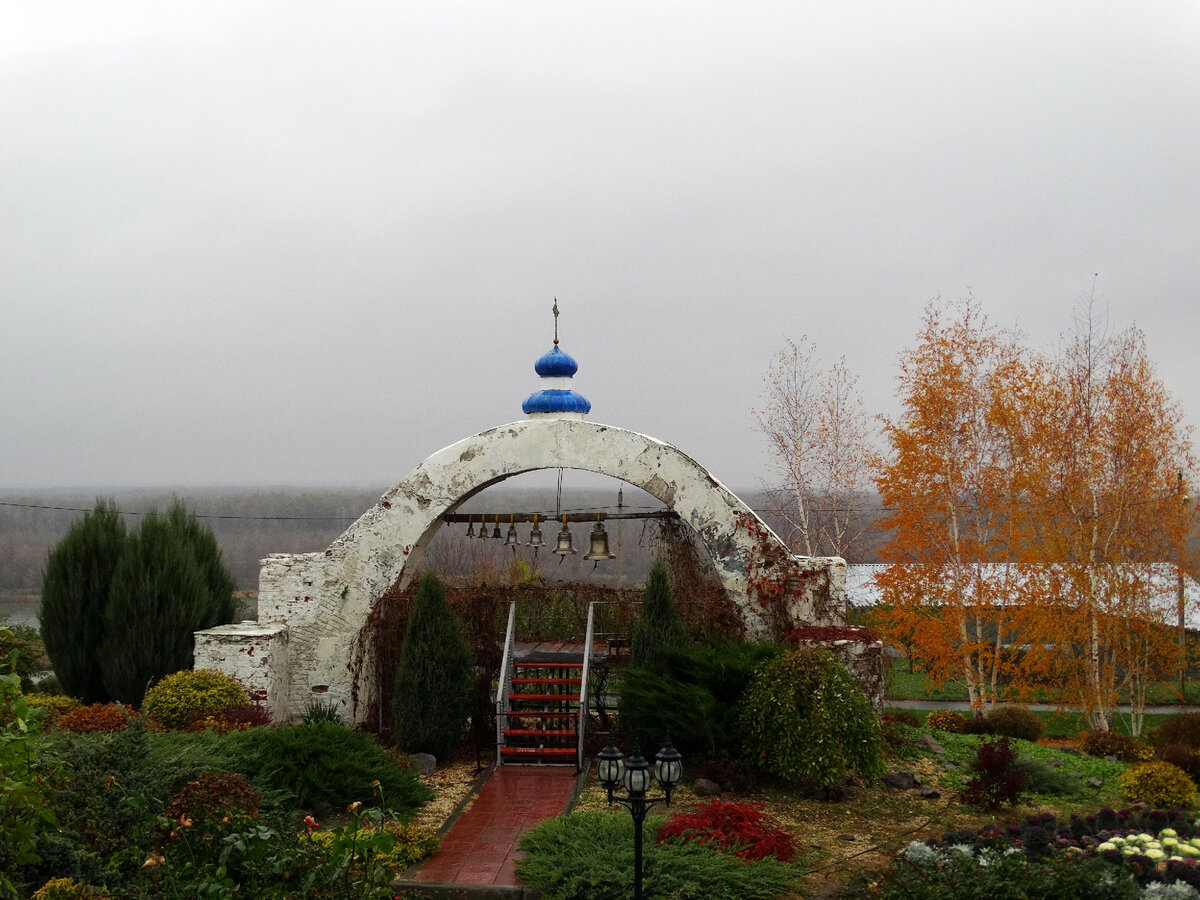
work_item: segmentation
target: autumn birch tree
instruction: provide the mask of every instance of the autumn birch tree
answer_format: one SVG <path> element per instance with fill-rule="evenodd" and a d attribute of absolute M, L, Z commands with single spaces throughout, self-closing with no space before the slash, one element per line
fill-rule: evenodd
<path fill-rule="evenodd" d="M 892 565 L 878 577 L 885 605 L 881 620 L 886 636 L 910 635 L 915 656 L 935 684 L 957 676 L 965 682 L 972 707 L 980 708 L 996 699 L 1003 660 L 1000 650 L 1008 627 L 1007 613 L 1016 588 L 1012 510 L 1021 490 L 1012 465 L 1013 437 L 1006 432 L 1002 401 L 1019 392 L 1021 383 L 1031 377 L 1014 340 L 989 325 L 976 303 L 969 299 L 948 309 L 929 304 L 914 347 L 902 353 L 898 383 L 903 412 L 896 421 L 885 420 L 884 430 L 891 454 L 879 467 L 875 481 L 889 515 L 881 522 L 891 533 L 880 555 Z"/>
<path fill-rule="evenodd" d="M 1029 540 L 1027 558 L 1036 564 L 1042 585 L 1029 599 L 1042 613 L 1028 617 L 1026 638 L 1030 648 L 1025 672 L 1086 711 L 1091 728 L 1109 731 L 1118 695 L 1126 692 L 1134 706 L 1135 728 L 1140 722 L 1148 683 L 1180 663 L 1171 627 L 1175 606 L 1154 600 L 1172 596 L 1173 572 L 1159 564 L 1176 558 L 1189 522 L 1187 506 L 1180 502 L 1180 472 L 1194 465 L 1181 414 L 1152 369 L 1141 332 L 1132 327 L 1110 338 L 1090 301 L 1077 313 L 1075 330 L 1057 362 L 1054 377 L 1045 382 L 1049 400 L 1042 405 L 1039 423 L 1042 432 L 1029 459 L 1034 540 Z"/>

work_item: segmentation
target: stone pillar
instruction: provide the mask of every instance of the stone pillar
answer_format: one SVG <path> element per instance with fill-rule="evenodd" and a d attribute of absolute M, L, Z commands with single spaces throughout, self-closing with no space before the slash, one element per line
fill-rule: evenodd
<path fill-rule="evenodd" d="M 194 669 L 213 669 L 235 677 L 243 686 L 252 701 L 267 708 L 276 724 L 287 721 L 289 716 L 290 682 L 289 659 L 289 629 L 286 624 L 245 621 L 240 623 L 194 632 Z"/>

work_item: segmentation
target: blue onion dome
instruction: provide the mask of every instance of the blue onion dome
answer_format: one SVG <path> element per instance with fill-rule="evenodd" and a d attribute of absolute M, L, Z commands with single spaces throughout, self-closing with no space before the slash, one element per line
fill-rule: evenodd
<path fill-rule="evenodd" d="M 591 410 L 591 404 L 587 399 L 570 388 L 570 380 L 579 368 L 577 362 L 559 347 L 558 322 L 559 311 L 556 298 L 552 310 L 555 322 L 553 347 L 534 363 L 535 372 L 541 377 L 543 389 L 530 395 L 522 405 L 523 412 L 530 416 L 549 415 L 576 418 L 581 418 Z"/>
<path fill-rule="evenodd" d="M 578 364 L 573 358 L 556 345 L 536 361 L 534 367 L 536 374 L 544 378 L 555 377 L 571 377 L 578 371 Z"/>

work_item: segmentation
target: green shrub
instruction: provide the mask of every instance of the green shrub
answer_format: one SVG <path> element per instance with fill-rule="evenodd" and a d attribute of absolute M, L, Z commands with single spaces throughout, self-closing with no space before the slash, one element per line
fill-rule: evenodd
<path fill-rule="evenodd" d="M 963 733 L 966 720 L 960 713 L 954 710 L 935 710 L 928 715 L 924 723 L 927 728 L 953 733 Z"/>
<path fill-rule="evenodd" d="M 1029 793 L 1056 796 L 1072 796 L 1078 793 L 1080 782 L 1063 769 L 1053 768 L 1042 760 L 1024 756 L 1018 756 L 1012 765 L 1016 769 L 1024 773 L 1022 790 Z"/>
<path fill-rule="evenodd" d="M 668 731 L 674 745 L 686 756 L 719 755 L 737 756 L 741 753 L 740 705 L 744 693 L 758 667 L 783 652 L 778 646 L 763 642 L 738 642 L 717 640 L 694 647 L 681 647 L 666 653 L 666 674 L 631 667 L 622 673 L 618 688 L 621 727 L 630 741 L 640 742 L 643 748 L 656 749 L 662 745 Z"/>
<path fill-rule="evenodd" d="M 1104 732 L 1092 731 L 1084 734 L 1080 742 L 1081 751 L 1091 756 L 1105 757 L 1112 756 L 1125 762 L 1144 762 L 1154 759 L 1154 749 L 1150 745 L 1142 743 L 1126 735 L 1116 732 Z"/>
<path fill-rule="evenodd" d="M 426 752 L 440 758 L 448 757 L 462 740 L 464 725 L 473 708 L 475 687 L 474 663 L 459 622 L 446 600 L 443 584 L 432 572 L 421 579 L 409 618 L 396 670 L 393 701 L 395 741 L 406 752 Z"/>
<path fill-rule="evenodd" d="M 177 671 L 165 677 L 146 692 L 142 709 L 142 713 L 168 729 L 179 729 L 208 716 L 216 717 L 239 707 L 247 705 L 249 701 L 244 689 L 238 680 L 229 675 L 212 670 L 189 670 Z"/>
<path fill-rule="evenodd" d="M 1133 765 L 1120 775 L 1118 780 L 1123 796 L 1131 800 L 1141 800 L 1155 807 L 1188 807 L 1195 798 L 1196 785 L 1186 773 L 1178 767 L 1165 762 L 1147 762 Z"/>
<path fill-rule="evenodd" d="M 850 768 L 870 781 L 882 772 L 880 725 L 861 687 L 851 678 L 831 651 L 821 648 L 805 648 L 790 652 L 764 665 L 754 677 L 746 692 L 741 719 L 747 756 L 757 766 L 785 780 L 820 788 L 838 785 Z"/>
<path fill-rule="evenodd" d="M 302 724 L 313 724 L 318 722 L 343 723 L 339 707 L 335 702 L 329 701 L 312 700 L 306 706 L 301 718 Z"/>
<path fill-rule="evenodd" d="M 1200 713 L 1187 713 L 1174 716 L 1161 723 L 1152 735 L 1155 746 L 1161 749 L 1174 744 L 1181 744 L 1200 750 Z"/>
<path fill-rule="evenodd" d="M 106 633 L 108 607 L 112 577 L 125 548 L 126 532 L 122 517 L 112 502 L 98 500 L 93 510 L 73 525 L 59 543 L 49 552 L 43 571 L 42 604 L 39 615 L 41 634 L 54 671 L 65 692 L 80 699 L 86 704 L 107 702 L 111 698 L 105 685 L 99 655 Z"/>
<path fill-rule="evenodd" d="M 630 637 L 630 666 L 663 674 L 667 669 L 667 653 L 673 649 L 686 646 L 690 641 L 673 599 L 666 566 L 661 557 L 656 559 L 649 572 L 644 593 L 641 613 L 633 624 Z"/>
<path fill-rule="evenodd" d="M 421 783 L 415 770 L 399 766 L 386 749 L 375 743 L 371 735 L 332 723 L 322 722 L 309 725 L 289 725 L 230 732 L 212 743 L 202 741 L 196 746 L 209 747 L 208 765 L 243 774 L 266 801 L 296 809 L 309 809 L 321 816 L 357 801 L 367 804 L 377 801 L 377 790 L 382 792 L 384 806 L 401 813 L 412 810 L 431 799 L 431 790 Z"/>
<path fill-rule="evenodd" d="M 233 581 L 221 563 L 220 550 L 210 530 L 202 527 L 177 503 L 166 515 L 151 512 L 128 538 L 112 577 L 106 614 L 107 624 L 98 655 L 106 689 L 113 698 L 140 707 L 147 686 L 169 674 L 192 667 L 194 632 L 230 622 L 233 612 Z"/>
<path fill-rule="evenodd" d="M 26 701 L 30 708 L 41 709 L 45 711 L 44 725 L 52 728 L 61 716 L 79 707 L 81 703 L 74 698 L 63 695 L 59 695 L 36 692 L 26 694 Z"/>
<path fill-rule="evenodd" d="M 519 847 L 526 854 L 517 864 L 517 875 L 538 891 L 543 900 L 590 900 L 631 896 L 633 887 L 633 824 L 630 816 L 593 811 L 576 813 L 544 821 L 521 837 Z M 771 857 L 748 862 L 714 847 L 694 842 L 672 841 L 660 844 L 647 840 L 644 851 L 643 888 L 645 897 L 706 898 L 710 900 L 772 900 L 785 894 L 797 875 L 796 869 Z M 645 824 L 650 831 L 662 824 L 662 818 L 651 817 Z"/>
<path fill-rule="evenodd" d="M 1037 713 L 1027 707 L 1015 705 L 1004 705 L 992 709 L 985 717 L 991 732 L 997 735 L 1032 741 L 1036 741 L 1042 734 L 1044 723 Z"/>

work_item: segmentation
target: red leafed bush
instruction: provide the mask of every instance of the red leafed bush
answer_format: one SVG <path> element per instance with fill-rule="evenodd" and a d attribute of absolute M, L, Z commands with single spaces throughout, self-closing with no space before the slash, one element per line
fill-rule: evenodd
<path fill-rule="evenodd" d="M 774 827 L 758 806 L 745 802 L 727 802 L 716 799 L 687 813 L 683 812 L 676 813 L 658 829 L 656 837 L 661 842 L 675 838 L 707 844 L 714 843 L 723 849 L 732 850 L 741 859 L 758 860 L 771 855 L 784 862 L 790 861 L 794 853 L 791 837 L 781 829 Z"/>
<path fill-rule="evenodd" d="M 110 731 L 123 731 L 127 724 L 127 717 L 138 717 L 137 711 L 122 707 L 115 703 L 96 703 L 74 709 L 59 717 L 56 724 L 60 730 L 72 732 Z"/>
<path fill-rule="evenodd" d="M 1014 806 L 1020 801 L 1026 778 L 1026 772 L 1014 765 L 1018 754 L 1016 748 L 1011 745 L 1007 737 L 1000 737 L 993 741 L 985 741 L 979 745 L 976 760 L 973 765 L 974 777 L 967 781 L 960 795 L 962 800 L 970 805 L 995 810 L 1006 803 Z"/>

